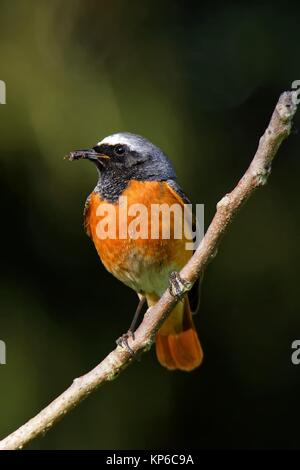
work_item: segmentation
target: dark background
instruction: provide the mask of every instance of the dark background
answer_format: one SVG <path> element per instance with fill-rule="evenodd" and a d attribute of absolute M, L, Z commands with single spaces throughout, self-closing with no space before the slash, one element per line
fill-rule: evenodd
<path fill-rule="evenodd" d="M 299 77 L 299 5 L 270 3 L 224 4 L 176 1 L 14 1 L 0 1 L 0 78 L 7 84 L 7 105 L 0 105 L 0 193 L 1 215 L 0 339 L 7 343 L 7 365 L 0 366 L 0 436 L 5 436 L 39 411 L 78 377 L 93 367 L 114 347 L 114 340 L 127 329 L 136 305 L 136 295 L 106 272 L 82 227 L 82 213 L 85 199 L 96 183 L 96 173 L 90 164 L 65 162 L 62 157 L 72 149 L 89 147 L 107 135 L 121 129 L 142 134 L 164 149 L 174 162 L 182 186 L 194 202 L 205 204 L 206 227 L 214 213 L 216 202 L 234 186 L 250 162 L 280 93 Z M 111 384 L 106 384 L 45 436 L 31 444 L 30 449 L 173 448 L 299 448 L 299 420 L 300 366 L 291 365 L 291 341 L 300 338 L 299 300 L 299 148 L 299 115 L 294 132 L 281 148 L 267 186 L 255 194 L 241 212 L 223 242 L 217 257 L 206 272 L 201 309 L 196 320 L 206 356 L 203 366 L 192 373 L 171 373 L 159 366 L 153 350 Z"/>

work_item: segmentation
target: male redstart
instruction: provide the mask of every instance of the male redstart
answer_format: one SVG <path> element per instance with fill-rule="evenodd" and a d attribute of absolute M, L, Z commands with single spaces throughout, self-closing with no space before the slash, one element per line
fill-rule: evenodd
<path fill-rule="evenodd" d="M 87 199 L 84 212 L 84 221 L 86 232 L 93 241 L 99 256 L 106 269 L 122 282 L 137 292 L 140 302 L 134 319 L 127 333 L 120 338 L 119 345 L 126 345 L 129 335 L 133 335 L 138 315 L 145 300 L 152 307 L 170 285 L 171 292 L 184 293 L 184 282 L 178 273 L 192 255 L 192 251 L 186 248 L 187 236 L 174 236 L 174 218 L 159 217 L 159 227 L 154 227 L 152 207 L 171 207 L 175 204 L 183 209 L 190 202 L 177 182 L 175 172 L 169 160 L 161 150 L 146 139 L 137 135 L 125 132 L 114 134 L 105 138 L 90 149 L 71 152 L 68 156 L 70 160 L 87 159 L 94 163 L 98 171 L 98 182 L 94 190 Z M 196 332 L 192 315 L 198 307 L 199 288 L 198 281 L 187 294 L 177 304 L 156 335 L 156 349 L 157 357 L 161 365 L 171 370 L 177 369 L 191 371 L 201 364 L 203 357 L 202 349 Z M 132 229 L 133 216 L 140 207 L 146 208 L 147 214 L 144 220 L 148 232 L 148 236 L 137 236 Z M 101 224 L 112 228 L 111 232 L 107 231 L 105 236 L 98 231 Z M 130 216 L 126 217 L 120 213 L 125 200 Z M 164 237 L 165 229 L 169 229 L 170 237 Z M 143 222 L 139 217 L 139 224 L 135 221 L 135 228 Z"/>

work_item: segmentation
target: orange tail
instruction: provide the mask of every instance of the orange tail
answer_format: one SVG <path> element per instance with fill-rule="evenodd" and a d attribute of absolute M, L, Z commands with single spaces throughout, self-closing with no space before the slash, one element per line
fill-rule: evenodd
<path fill-rule="evenodd" d="M 156 352 L 158 360 L 161 365 L 171 370 L 177 369 L 186 371 L 190 371 L 201 365 L 203 358 L 203 353 L 193 321 L 187 296 L 183 302 L 179 302 L 175 308 L 159 330 L 156 337 Z"/>

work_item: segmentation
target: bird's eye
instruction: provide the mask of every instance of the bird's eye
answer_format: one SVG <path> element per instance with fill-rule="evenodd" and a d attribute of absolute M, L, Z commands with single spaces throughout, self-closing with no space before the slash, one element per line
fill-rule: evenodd
<path fill-rule="evenodd" d="M 114 150 L 115 154 L 119 156 L 124 155 L 126 150 L 124 145 L 116 145 L 114 148 Z"/>

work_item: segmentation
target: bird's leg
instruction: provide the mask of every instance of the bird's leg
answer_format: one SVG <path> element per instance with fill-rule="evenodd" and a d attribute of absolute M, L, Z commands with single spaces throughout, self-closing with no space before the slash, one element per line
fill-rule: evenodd
<path fill-rule="evenodd" d="M 116 340 L 117 345 L 121 347 L 125 347 L 129 351 L 132 356 L 136 355 L 135 354 L 131 347 L 129 346 L 128 341 L 129 337 L 132 337 L 133 341 L 135 339 L 135 335 L 134 334 L 136 327 L 137 322 L 141 312 L 146 299 L 143 295 L 140 299 L 139 303 L 135 312 L 133 319 L 127 332 L 127 333 L 123 334 L 121 337 Z"/>
<path fill-rule="evenodd" d="M 134 341 L 135 337 L 134 332 L 135 332 L 137 323 L 138 320 L 143 307 L 146 299 L 144 296 L 142 296 L 136 309 L 135 313 L 128 331 L 131 335 Z"/>
<path fill-rule="evenodd" d="M 170 273 L 169 280 L 169 290 L 170 294 L 178 300 L 182 300 L 185 294 L 191 289 L 192 285 L 189 281 L 183 279 L 178 272 L 174 271 Z"/>

